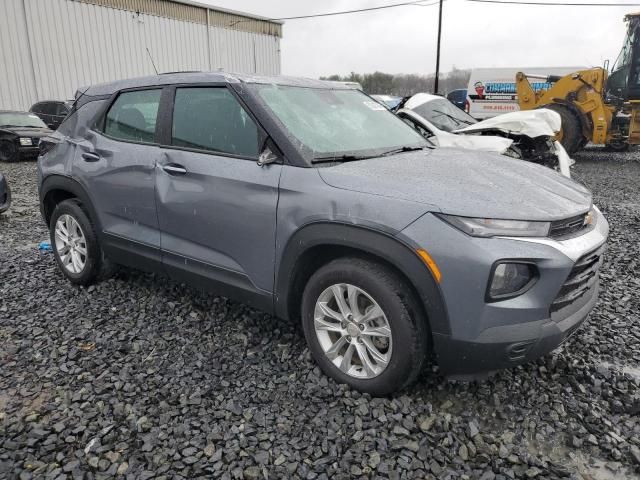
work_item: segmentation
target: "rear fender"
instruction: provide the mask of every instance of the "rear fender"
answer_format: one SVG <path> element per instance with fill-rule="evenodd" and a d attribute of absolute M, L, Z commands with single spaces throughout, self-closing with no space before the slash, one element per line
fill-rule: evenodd
<path fill-rule="evenodd" d="M 97 228 L 97 234 L 101 237 L 102 230 L 99 218 L 89 195 L 80 183 L 69 177 L 58 175 L 51 175 L 44 179 L 39 189 L 41 215 L 48 226 L 53 209 L 46 207 L 46 198 L 55 191 L 67 192 L 80 200 L 80 201 L 90 216 L 92 221 Z"/>

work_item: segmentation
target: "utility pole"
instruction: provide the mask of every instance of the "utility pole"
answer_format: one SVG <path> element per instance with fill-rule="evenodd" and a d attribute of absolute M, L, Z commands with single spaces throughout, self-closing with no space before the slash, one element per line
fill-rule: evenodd
<path fill-rule="evenodd" d="M 444 0 L 440 0 L 439 5 L 438 35 L 437 42 L 436 66 L 434 90 L 434 94 L 438 94 L 439 86 L 439 80 L 440 60 L 441 38 L 442 22 L 442 18 L 443 6 Z"/>

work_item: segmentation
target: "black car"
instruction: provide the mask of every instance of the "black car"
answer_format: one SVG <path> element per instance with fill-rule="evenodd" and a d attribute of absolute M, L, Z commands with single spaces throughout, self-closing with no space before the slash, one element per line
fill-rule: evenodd
<path fill-rule="evenodd" d="M 72 102 L 55 100 L 51 101 L 44 101 L 36 103 L 31 107 L 30 112 L 34 113 L 42 119 L 50 129 L 56 130 L 67 116 L 71 109 Z"/>
<path fill-rule="evenodd" d="M 2 173 L 0 173 L 0 214 L 3 213 L 9 209 L 11 202 L 11 191 L 9 187 L 8 183 L 6 179 Z"/>
<path fill-rule="evenodd" d="M 41 138 L 53 133 L 37 115 L 28 112 L 10 111 L 0 111 L 0 161 L 7 162 L 29 159 L 36 159 L 39 153 L 39 144 Z"/>
<path fill-rule="evenodd" d="M 456 106 L 461 109 L 466 111 L 467 95 L 467 89 L 457 89 L 453 90 L 446 95 L 446 98 Z"/>

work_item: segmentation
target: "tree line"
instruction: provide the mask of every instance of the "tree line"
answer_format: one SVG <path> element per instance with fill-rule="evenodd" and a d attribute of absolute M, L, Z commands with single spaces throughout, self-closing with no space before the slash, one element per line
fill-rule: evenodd
<path fill-rule="evenodd" d="M 320 77 L 321 80 L 326 80 L 352 82 L 357 82 L 361 84 L 365 92 L 369 94 L 383 94 L 399 96 L 409 96 L 420 92 L 433 93 L 435 81 L 435 74 L 424 75 L 418 74 L 391 74 L 375 71 L 377 72 L 361 74 L 353 72 L 348 75 L 332 75 L 325 77 Z M 464 69 L 458 69 L 454 67 L 452 71 L 440 74 L 439 81 L 439 93 L 445 94 L 453 90 L 467 87 L 470 75 L 470 70 Z"/>

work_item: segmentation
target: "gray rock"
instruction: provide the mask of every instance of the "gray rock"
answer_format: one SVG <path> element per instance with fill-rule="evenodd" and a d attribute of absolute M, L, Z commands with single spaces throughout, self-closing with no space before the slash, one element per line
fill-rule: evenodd
<path fill-rule="evenodd" d="M 244 479 L 249 480 L 257 480 L 261 475 L 261 471 L 259 467 L 255 466 L 252 466 L 245 469 L 244 468 L 243 475 Z"/>
<path fill-rule="evenodd" d="M 472 438 L 479 434 L 479 428 L 476 422 L 472 421 L 468 423 L 468 434 L 469 438 Z"/>
<path fill-rule="evenodd" d="M 77 468 L 81 465 L 80 464 L 79 460 L 72 460 L 64 465 L 63 467 L 63 471 L 68 473 Z"/>
<path fill-rule="evenodd" d="M 466 445 L 462 444 L 459 448 L 458 453 L 459 457 L 464 461 L 466 462 L 469 458 L 469 454 Z"/>

